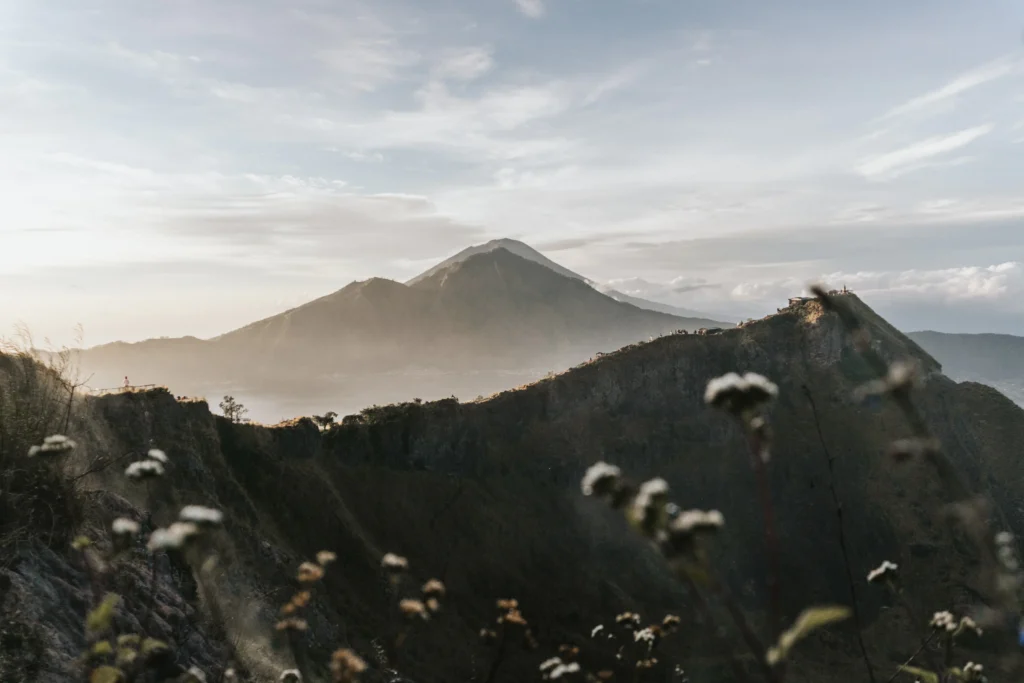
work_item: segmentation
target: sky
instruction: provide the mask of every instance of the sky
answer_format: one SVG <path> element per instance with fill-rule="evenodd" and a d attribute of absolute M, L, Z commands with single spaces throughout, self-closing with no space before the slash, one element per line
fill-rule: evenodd
<path fill-rule="evenodd" d="M 632 294 L 735 318 L 763 316 L 816 280 L 851 287 L 901 328 L 1024 334 L 1024 5 L 1016 0 L 866 0 L 850 3 L 774 0 L 96 0 L 6 0 L 0 3 L 0 296 L 0 333 L 24 322 L 39 337 L 66 344 L 81 323 L 86 345 L 159 336 L 213 336 L 374 275 L 404 281 L 466 246 L 500 237 L 520 238 L 574 271 Z"/>

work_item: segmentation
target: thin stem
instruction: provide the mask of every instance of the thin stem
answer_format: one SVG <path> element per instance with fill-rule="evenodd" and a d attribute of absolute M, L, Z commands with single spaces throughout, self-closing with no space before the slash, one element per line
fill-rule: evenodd
<path fill-rule="evenodd" d="M 876 679 L 863 636 L 863 625 L 858 604 L 856 588 L 846 541 L 843 516 L 843 508 L 835 486 L 834 458 L 827 447 L 818 417 L 816 406 L 809 388 L 804 384 L 803 389 L 811 407 L 819 440 L 827 461 L 829 474 L 829 486 L 837 519 L 839 545 L 841 550 L 851 596 L 851 607 L 856 628 L 858 642 L 871 683 L 875 683 Z"/>
<path fill-rule="evenodd" d="M 780 673 L 767 662 L 767 650 L 755 632 L 745 614 L 726 586 L 712 577 L 709 581 L 710 587 L 726 608 L 745 642 L 753 654 L 764 677 L 771 683 L 780 683 L 781 679 Z"/>
<path fill-rule="evenodd" d="M 506 649 L 506 643 L 507 639 L 505 626 L 503 624 L 500 632 L 499 641 L 496 654 L 484 683 L 494 683 L 498 670 L 503 660 Z"/>
<path fill-rule="evenodd" d="M 146 615 L 142 623 L 144 628 L 154 619 L 154 615 L 156 599 L 156 590 L 158 574 L 158 556 L 155 551 L 150 556 L 151 566 L 150 579 L 148 593 L 148 606 Z"/>
<path fill-rule="evenodd" d="M 720 628 L 717 624 L 709 605 L 705 597 L 691 577 L 685 572 L 677 572 L 688 587 L 695 601 L 698 610 L 711 630 L 713 637 L 724 650 L 728 651 L 729 655 L 728 659 L 736 680 L 742 683 L 748 683 L 750 679 L 747 672 L 733 652 L 732 648 L 723 636 Z"/>
<path fill-rule="evenodd" d="M 749 428 L 749 442 L 754 470 L 756 475 L 759 498 L 764 526 L 765 543 L 770 569 L 766 580 L 770 597 L 770 625 L 772 637 L 777 637 L 782 631 L 781 621 L 782 615 L 780 584 L 781 571 L 780 562 L 780 551 L 776 529 L 774 509 L 772 501 L 770 483 L 765 455 L 768 453 L 769 445 L 767 437 L 761 429 Z"/>
<path fill-rule="evenodd" d="M 886 683 L 891 683 L 903 672 L 903 668 L 911 664 L 930 644 L 937 632 L 934 631 L 924 640 L 916 652 L 909 657 L 900 668 L 887 679 Z"/>

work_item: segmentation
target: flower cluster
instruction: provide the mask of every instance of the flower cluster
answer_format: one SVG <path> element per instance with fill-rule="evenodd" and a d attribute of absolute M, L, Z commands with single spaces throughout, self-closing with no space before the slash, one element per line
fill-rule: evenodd
<path fill-rule="evenodd" d="M 164 473 L 164 467 L 160 462 L 153 460 L 141 460 L 133 463 L 128 466 L 125 471 L 125 475 L 129 478 L 137 481 L 162 476 Z"/>
<path fill-rule="evenodd" d="M 219 525 L 223 522 L 223 513 L 219 510 L 207 507 L 196 505 L 189 505 L 182 508 L 179 514 L 179 519 L 184 522 L 192 523 L 200 527 L 207 528 Z"/>
<path fill-rule="evenodd" d="M 731 372 L 709 381 L 706 387 L 704 399 L 708 405 L 727 411 L 737 416 L 744 417 L 766 404 L 778 396 L 778 386 L 763 376 L 755 373 L 747 373 L 741 376 L 737 373 Z"/>
<path fill-rule="evenodd" d="M 985 677 L 983 672 L 984 668 L 980 663 L 968 662 L 964 665 L 962 672 L 964 681 L 984 681 Z"/>
<path fill-rule="evenodd" d="M 518 601 L 513 598 L 496 600 L 496 605 L 498 612 L 496 620 L 497 628 L 482 628 L 479 634 L 483 643 L 489 645 L 515 637 L 519 636 L 523 647 L 532 650 L 538 647 L 538 643 L 527 620 L 520 610 Z"/>
<path fill-rule="evenodd" d="M 317 563 L 302 562 L 295 574 L 300 587 L 280 609 L 281 618 L 274 627 L 280 632 L 298 632 L 305 631 L 308 627 L 307 621 L 301 617 L 301 613 L 310 603 L 312 596 L 311 590 L 315 584 L 323 579 L 325 566 L 335 560 L 337 555 L 329 551 L 319 551 L 317 555 Z"/>
<path fill-rule="evenodd" d="M 560 680 L 567 679 L 581 672 L 580 665 L 576 662 L 565 662 L 559 657 L 553 657 L 542 662 L 539 668 L 542 680 Z"/>
<path fill-rule="evenodd" d="M 140 525 L 135 521 L 123 517 L 119 517 L 112 522 L 111 529 L 114 536 L 136 536 L 140 531 Z"/>
<path fill-rule="evenodd" d="M 28 457 L 33 457 L 41 455 L 48 455 L 52 456 L 65 454 L 70 452 L 77 447 L 77 443 L 73 440 L 63 435 L 58 434 L 45 437 L 42 445 L 33 445 L 28 452 Z"/>
<path fill-rule="evenodd" d="M 705 541 L 724 527 L 724 516 L 718 510 L 683 510 L 668 501 L 669 486 L 666 481 L 660 478 L 651 479 L 637 487 L 624 478 L 619 468 L 604 462 L 599 462 L 589 468 L 582 478 L 581 489 L 584 494 L 604 498 L 616 509 L 623 509 L 627 520 L 642 534 L 653 542 L 667 559 L 696 560 L 703 563 L 706 559 Z"/>
<path fill-rule="evenodd" d="M 365 661 L 352 651 L 348 649 L 338 649 L 332 655 L 330 665 L 331 674 L 333 683 L 353 683 L 358 680 L 359 675 L 364 672 L 367 668 Z"/>
<path fill-rule="evenodd" d="M 958 624 L 952 613 L 944 610 L 940 611 L 934 613 L 930 622 L 930 626 L 934 629 L 940 631 L 945 631 L 951 633 L 957 630 Z"/>

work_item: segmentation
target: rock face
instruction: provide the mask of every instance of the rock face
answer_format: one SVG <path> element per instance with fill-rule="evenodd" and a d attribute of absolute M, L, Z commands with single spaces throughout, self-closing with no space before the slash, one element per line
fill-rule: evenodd
<path fill-rule="evenodd" d="M 296 565 L 325 548 L 339 555 L 313 602 L 306 645 L 320 661 L 334 647 L 348 645 L 368 659 L 392 626 L 379 559 L 387 551 L 406 555 L 418 580 L 440 577 L 450 589 L 442 617 L 412 634 L 390 667 L 417 681 L 485 680 L 493 655 L 475 640 L 478 630 L 494 621 L 493 599 L 516 596 L 542 644 L 540 652 L 512 652 L 500 667 L 497 680 L 535 679 L 537 665 L 565 641 L 582 644 L 585 658 L 599 666 L 613 660 L 587 637 L 592 627 L 629 608 L 652 622 L 670 612 L 683 616 L 684 631 L 666 642 L 665 661 L 682 664 L 694 682 L 729 678 L 687 596 L 655 555 L 611 511 L 579 494 L 579 477 L 596 459 L 611 462 L 638 478 L 662 475 L 683 507 L 717 508 L 725 514 L 726 528 L 717 549 L 717 564 L 756 623 L 762 623 L 767 565 L 750 457 L 737 425 L 701 402 L 707 380 L 731 370 L 760 372 L 778 383 L 781 396 L 770 412 L 776 441 L 770 473 L 781 539 L 784 609 L 789 620 L 810 603 L 851 603 L 830 483 L 842 501 L 844 527 L 869 654 L 885 678 L 915 650 L 926 624 L 909 624 L 863 577 L 885 558 L 899 563 L 918 613 L 963 607 L 970 599 L 971 560 L 937 515 L 945 495 L 923 465 L 897 465 L 883 456 L 888 443 L 907 434 L 899 414 L 884 405 L 858 405 L 849 396 L 869 376 L 833 316 L 809 301 L 755 323 L 710 336 L 674 335 L 621 350 L 534 385 L 471 404 L 446 401 L 375 408 L 322 433 L 307 419 L 273 427 L 232 424 L 213 416 L 204 403 L 180 403 L 162 389 L 91 399 L 73 434 L 85 444 L 76 458 L 96 452 L 141 453 L 156 444 L 171 457 L 167 498 L 153 516 L 160 525 L 177 506 L 192 502 L 221 508 L 227 517 L 218 590 L 231 606 L 231 629 L 253 669 L 268 675 L 291 664 L 268 640 L 276 608 L 288 598 Z M 852 297 L 886 358 L 917 358 L 928 376 L 919 401 L 931 426 L 973 486 L 991 493 L 1006 528 L 1024 532 L 1018 448 L 1024 437 L 1024 412 L 992 388 L 947 380 L 934 360 Z M 4 635 L 33 625 L 29 639 L 52 670 L 82 643 L 68 606 L 83 606 L 86 584 L 66 544 L 36 540 L 20 546 L 3 570 Z M 178 663 L 217 671 L 226 640 L 204 621 L 195 581 L 179 564 L 161 568 L 157 604 L 160 628 L 177 647 Z M 790 680 L 864 680 L 852 625 L 845 624 L 798 648 Z M 80 527 L 98 535 L 116 512 L 142 518 L 143 495 L 114 472 L 91 477 Z M 120 585 L 128 604 L 144 604 L 147 559 L 139 551 Z M 71 681 L 21 664 L 36 677 L 18 678 L 4 667 L 5 680 Z M 123 619 L 141 621 L 143 610 L 128 607 Z"/>

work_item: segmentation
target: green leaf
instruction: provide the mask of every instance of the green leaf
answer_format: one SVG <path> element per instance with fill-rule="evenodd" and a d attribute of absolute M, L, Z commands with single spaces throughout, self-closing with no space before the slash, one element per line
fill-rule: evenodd
<path fill-rule="evenodd" d="M 767 660 L 770 665 L 777 664 L 786 658 L 794 645 L 815 630 L 836 622 L 844 620 L 850 616 L 851 610 L 844 606 L 819 606 L 805 609 L 798 617 L 792 626 L 780 636 L 777 644 L 769 649 L 767 653 Z"/>
<path fill-rule="evenodd" d="M 116 594 L 110 593 L 105 596 L 100 604 L 87 615 L 86 620 L 86 633 L 94 636 L 103 633 L 109 630 L 115 610 L 120 601 L 120 597 Z"/>
<path fill-rule="evenodd" d="M 92 648 L 92 653 L 98 656 L 103 656 L 112 654 L 113 650 L 110 641 L 104 640 L 94 644 Z"/>
<path fill-rule="evenodd" d="M 92 542 L 87 536 L 81 535 L 76 537 L 73 541 L 72 546 L 76 551 L 81 551 L 90 546 L 91 546 Z"/>
<path fill-rule="evenodd" d="M 111 666 L 102 666 L 93 670 L 89 679 L 89 683 L 123 683 L 125 676 L 121 669 Z"/>
<path fill-rule="evenodd" d="M 939 683 L 939 678 L 938 674 L 929 670 L 923 669 L 916 667 L 903 665 L 905 666 L 900 666 L 899 671 L 901 672 L 910 674 L 918 678 L 923 683 Z"/>
<path fill-rule="evenodd" d="M 152 638 L 147 638 L 142 641 L 141 652 L 143 655 L 148 656 L 157 652 L 169 649 L 167 644 L 160 640 Z"/>
<path fill-rule="evenodd" d="M 119 647 L 125 647 L 138 648 L 141 642 L 141 637 L 137 634 L 125 634 L 118 636 L 117 643 Z"/>
<path fill-rule="evenodd" d="M 115 663 L 120 666 L 130 666 L 136 659 L 138 655 L 137 651 L 131 648 L 123 647 L 118 650 Z"/>

